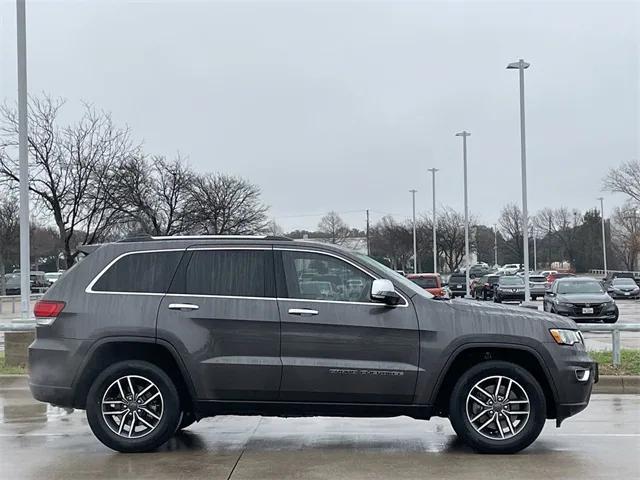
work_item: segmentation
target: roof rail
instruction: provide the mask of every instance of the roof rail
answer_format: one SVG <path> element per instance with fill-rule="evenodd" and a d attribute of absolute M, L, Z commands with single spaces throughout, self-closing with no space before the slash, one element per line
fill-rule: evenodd
<path fill-rule="evenodd" d="M 256 240 L 279 241 L 294 241 L 291 238 L 283 236 L 253 235 L 187 235 L 165 236 L 154 236 L 146 234 L 147 235 L 138 235 L 121 239 L 116 243 L 140 242 L 149 241 L 153 241 L 188 240 L 196 240 L 200 239 L 204 240 L 209 239 L 234 240 Z"/>

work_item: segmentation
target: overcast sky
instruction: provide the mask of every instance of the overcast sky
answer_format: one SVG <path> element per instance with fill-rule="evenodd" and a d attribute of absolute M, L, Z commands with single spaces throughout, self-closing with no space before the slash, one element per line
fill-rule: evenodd
<path fill-rule="evenodd" d="M 285 229 L 316 227 L 321 213 L 336 209 L 353 226 L 364 227 L 364 209 L 371 209 L 373 222 L 387 212 L 406 219 L 411 213 L 410 189 L 416 187 L 418 212 L 431 210 L 431 182 L 428 168 L 437 167 L 437 204 L 463 209 L 462 140 L 453 135 L 461 129 L 469 129 L 469 195 L 471 212 L 484 222 L 493 224 L 505 202 L 521 202 L 518 91 L 517 72 L 504 70 L 507 63 L 522 57 L 533 64 L 526 74 L 527 142 L 530 211 L 564 205 L 583 210 L 595 206 L 601 193 L 601 179 L 609 168 L 640 156 L 639 2 L 325 2 L 199 2 L 27 1 L 28 88 L 31 95 L 42 91 L 69 99 L 68 116 L 78 113 L 82 99 L 112 112 L 115 121 L 128 125 L 150 153 L 172 156 L 180 151 L 197 171 L 217 171 L 243 176 L 260 186 L 271 213 Z M 0 0 L 1 97 L 13 102 L 16 94 L 15 1 Z M 607 211 L 624 198 L 607 194 Z"/>

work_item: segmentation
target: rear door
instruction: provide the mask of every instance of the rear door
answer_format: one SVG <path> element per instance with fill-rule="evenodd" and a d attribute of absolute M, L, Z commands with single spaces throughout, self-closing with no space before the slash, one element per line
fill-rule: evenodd
<path fill-rule="evenodd" d="M 157 332 L 158 338 L 170 342 L 181 354 L 193 379 L 199 400 L 275 400 L 278 395 L 281 373 L 280 346 L 280 321 L 276 299 L 272 248 L 268 247 L 199 247 L 188 249 L 174 278 L 168 294 L 163 298 L 158 311 Z"/>
<path fill-rule="evenodd" d="M 415 309 L 404 297 L 400 306 L 392 307 L 372 302 L 369 297 L 373 276 L 347 258 L 325 252 L 288 249 L 276 251 L 277 281 L 282 333 L 281 337 L 283 366 L 280 399 L 287 401 L 330 402 L 409 403 L 413 401 L 419 361 L 419 341 Z"/>

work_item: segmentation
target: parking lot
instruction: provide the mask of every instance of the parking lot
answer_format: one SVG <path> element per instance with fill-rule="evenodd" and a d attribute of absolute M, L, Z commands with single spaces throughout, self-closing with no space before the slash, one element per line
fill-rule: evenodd
<path fill-rule="evenodd" d="M 447 420 L 437 419 L 427 422 L 401 417 L 387 419 L 317 418 L 286 419 L 278 418 L 225 416 L 204 420 L 178 435 L 158 452 L 143 454 L 120 454 L 107 449 L 91 433 L 82 412 L 69 413 L 34 402 L 25 390 L 0 390 L 0 477 L 4 479 L 198 479 L 366 479 L 393 479 L 442 478 L 452 479 L 539 478 L 587 479 L 606 478 L 635 478 L 640 470 L 640 460 L 636 454 L 640 447 L 640 397 L 631 395 L 595 395 L 586 411 L 566 421 L 560 430 L 549 420 L 539 439 L 529 448 L 519 454 L 508 456 L 475 454 L 458 441 Z"/>

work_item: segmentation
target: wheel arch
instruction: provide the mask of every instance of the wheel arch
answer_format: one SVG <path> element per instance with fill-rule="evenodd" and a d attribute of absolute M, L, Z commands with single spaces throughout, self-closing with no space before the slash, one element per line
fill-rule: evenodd
<path fill-rule="evenodd" d="M 432 402 L 434 414 L 440 416 L 447 416 L 450 395 L 456 382 L 464 371 L 481 362 L 492 360 L 502 360 L 516 364 L 524 368 L 535 377 L 542 388 L 545 395 L 548 418 L 557 418 L 556 405 L 558 396 L 555 384 L 542 356 L 534 348 L 524 345 L 497 343 L 473 343 L 460 346 L 451 354 L 437 381 L 432 397 Z"/>
<path fill-rule="evenodd" d="M 93 380 L 107 365 L 124 360 L 143 360 L 162 368 L 170 377 L 175 384 L 179 394 L 181 404 L 192 411 L 198 416 L 195 389 L 190 376 L 180 356 L 173 346 L 166 342 L 147 337 L 109 337 L 95 342 L 90 348 L 77 374 L 73 384 L 74 395 L 73 400 L 74 408 L 85 409 L 87 395 Z"/>

